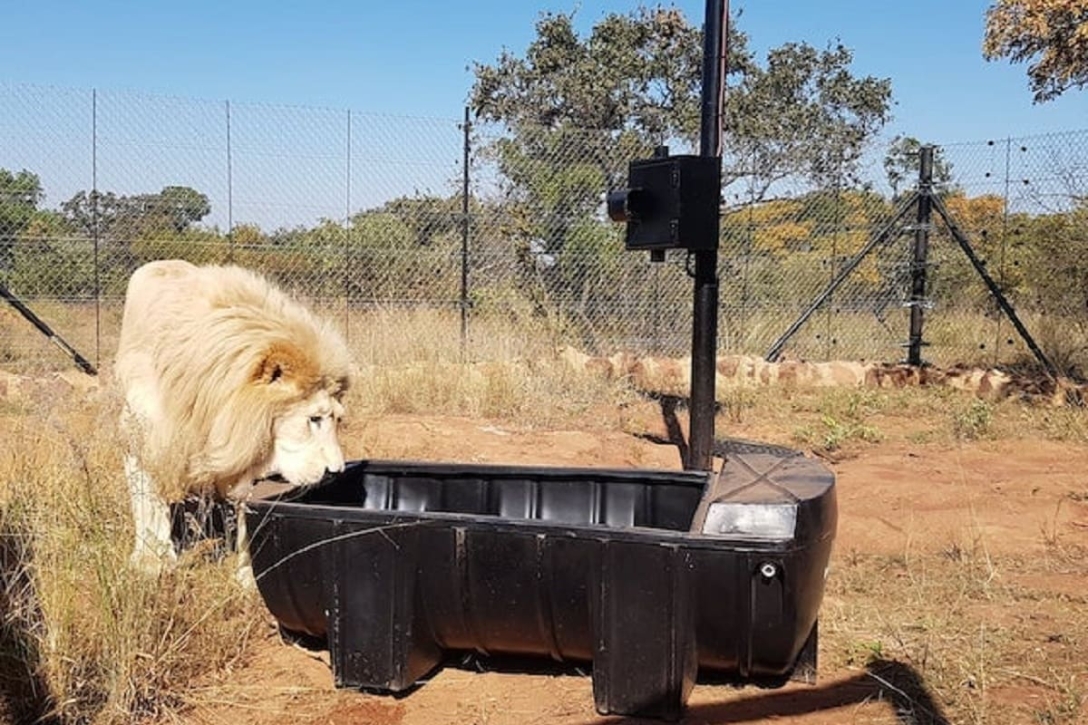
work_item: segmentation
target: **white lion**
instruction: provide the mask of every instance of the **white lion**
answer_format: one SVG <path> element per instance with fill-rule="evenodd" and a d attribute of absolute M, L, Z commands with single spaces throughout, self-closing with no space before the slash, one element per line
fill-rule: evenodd
<path fill-rule="evenodd" d="M 127 437 L 125 467 L 135 525 L 134 565 L 155 572 L 175 559 L 168 505 L 193 494 L 236 502 L 243 500 L 256 480 L 277 476 L 294 485 L 310 485 L 345 466 L 337 431 L 344 412 L 342 398 L 351 383 L 351 357 L 343 337 L 329 324 L 259 275 L 236 266 L 194 266 L 186 261 L 155 261 L 138 268 L 129 280 L 114 373 L 126 400 L 121 426 Z M 239 578 L 252 584 L 252 574 L 246 548 L 243 512 L 238 513 Z"/>

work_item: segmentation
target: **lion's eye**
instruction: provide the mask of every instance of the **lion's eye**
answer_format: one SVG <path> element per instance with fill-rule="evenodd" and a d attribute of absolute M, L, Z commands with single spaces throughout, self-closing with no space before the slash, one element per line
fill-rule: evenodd
<path fill-rule="evenodd" d="M 310 416 L 309 421 L 312 425 L 320 426 L 323 420 L 323 416 Z"/>

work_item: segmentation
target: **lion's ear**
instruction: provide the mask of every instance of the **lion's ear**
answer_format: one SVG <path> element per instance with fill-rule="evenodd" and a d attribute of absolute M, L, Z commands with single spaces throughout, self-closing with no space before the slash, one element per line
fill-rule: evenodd
<path fill-rule="evenodd" d="M 270 356 L 263 359 L 259 366 L 254 380 L 259 383 L 266 384 L 275 383 L 283 377 L 286 371 L 283 361 L 274 357 Z"/>
<path fill-rule="evenodd" d="M 290 376 L 295 366 L 290 352 L 277 345 L 268 350 L 262 358 L 254 376 L 255 382 L 263 384 L 272 384 L 280 381 Z"/>
<path fill-rule="evenodd" d="M 290 343 L 278 342 L 270 345 L 261 357 L 253 377 L 254 381 L 259 384 L 289 384 L 303 388 L 311 384 L 315 374 L 312 362 L 302 350 Z"/>

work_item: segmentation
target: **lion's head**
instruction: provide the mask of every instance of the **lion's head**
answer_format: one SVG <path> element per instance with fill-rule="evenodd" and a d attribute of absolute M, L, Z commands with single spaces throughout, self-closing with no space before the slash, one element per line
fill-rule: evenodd
<path fill-rule="evenodd" d="M 295 485 L 316 484 L 326 473 L 343 470 L 344 458 L 338 436 L 343 410 L 343 397 L 350 384 L 347 349 L 340 337 L 324 324 L 309 318 L 306 325 L 290 325 L 291 319 L 280 319 L 276 331 L 256 331 L 233 311 L 224 326 L 238 326 L 238 334 L 224 337 L 230 344 L 247 346 L 235 352 L 236 367 L 213 384 L 214 395 L 207 395 L 208 407 L 200 407 L 207 417 L 200 428 L 207 431 L 204 446 L 191 460 L 189 474 L 199 486 L 212 484 L 225 495 L 233 486 L 276 475 Z"/>
<path fill-rule="evenodd" d="M 338 435 L 344 409 L 342 397 L 350 381 L 346 375 L 329 377 L 314 374 L 301 349 L 275 345 L 261 356 L 244 396 L 256 406 L 253 415 L 270 435 L 268 446 L 254 447 L 253 453 L 261 455 L 261 462 L 251 474 L 255 479 L 276 476 L 294 485 L 308 485 L 320 481 L 327 472 L 338 472 L 343 469 L 344 459 Z"/>
<path fill-rule="evenodd" d="M 338 437 L 339 426 L 344 410 L 341 401 L 324 390 L 320 390 L 306 399 L 291 406 L 273 421 L 271 459 L 259 477 L 278 476 L 295 485 L 308 485 L 318 482 L 325 474 L 342 471 L 344 467 L 344 457 Z"/>

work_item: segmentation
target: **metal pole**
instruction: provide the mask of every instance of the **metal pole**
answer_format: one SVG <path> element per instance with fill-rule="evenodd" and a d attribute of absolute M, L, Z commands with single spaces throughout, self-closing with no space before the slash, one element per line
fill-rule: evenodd
<path fill-rule="evenodd" d="M 460 333 L 461 357 L 464 362 L 467 337 L 468 295 L 468 252 L 470 224 L 469 213 L 470 159 L 470 109 L 466 106 L 464 110 L 463 134 L 462 184 L 461 227 L 461 288 L 460 311 Z"/>
<path fill-rule="evenodd" d="M 232 169 L 231 122 L 230 100 L 226 100 L 225 105 L 226 147 L 226 170 L 227 192 L 227 226 L 228 248 L 228 262 L 234 262 L 233 214 L 233 192 Z"/>
<path fill-rule="evenodd" d="M 831 252 L 828 265 L 832 281 L 834 278 L 838 255 L 838 245 L 843 223 L 841 184 L 841 163 L 834 184 L 835 212 L 835 230 L 831 238 Z M 834 354 L 832 348 L 834 341 L 832 333 L 833 307 L 830 294 L 828 294 L 828 303 L 825 307 L 825 328 L 824 332 L 825 358 L 831 360 Z"/>
<path fill-rule="evenodd" d="M 1005 258 L 1004 254 L 1006 241 L 1008 236 L 1008 227 L 1010 203 L 1011 165 L 1011 137 L 1007 137 L 1005 147 L 1003 210 L 1001 255 L 999 268 L 1001 277 L 999 284 L 1003 285 L 1005 281 Z M 1002 317 L 997 314 L 995 324 L 993 350 L 993 366 L 997 366 L 999 362 L 1002 332 L 1001 327 Z"/>
<path fill-rule="evenodd" d="M 749 285 L 753 238 L 755 232 L 754 211 L 756 204 L 755 182 L 754 178 L 756 173 L 755 154 L 752 150 L 749 160 L 750 167 L 748 171 L 748 189 L 749 197 L 747 205 L 748 218 L 747 227 L 745 231 L 744 256 L 739 314 L 740 318 L 739 323 L 736 327 L 739 336 L 745 334 L 749 328 L 748 306 L 749 298 Z"/>
<path fill-rule="evenodd" d="M 652 265 L 653 282 L 652 286 L 653 292 L 653 311 L 652 334 L 652 349 L 655 354 L 660 354 L 662 349 L 661 328 L 661 313 L 662 297 L 660 291 L 660 272 L 661 265 Z"/>
<path fill-rule="evenodd" d="M 55 332 L 2 284 L 0 284 L 0 297 L 13 307 L 53 343 L 71 357 L 80 369 L 90 375 L 95 376 L 99 373 L 93 364 L 92 364 Z"/>
<path fill-rule="evenodd" d="M 350 264 L 351 234 L 352 222 L 351 218 L 352 188 L 351 182 L 352 170 L 351 160 L 352 154 L 352 112 L 350 108 L 346 112 L 346 122 L 345 205 L 345 217 L 342 250 L 341 283 L 344 295 L 344 324 L 345 336 L 350 343 L 351 326 L 350 285 Z"/>
<path fill-rule="evenodd" d="M 100 211 L 97 181 L 97 90 L 92 88 L 92 137 L 91 141 L 92 163 L 92 233 L 94 264 L 95 307 L 95 364 L 101 366 L 101 318 L 100 309 L 101 287 L 100 252 Z"/>
<path fill-rule="evenodd" d="M 923 339 L 924 309 L 926 301 L 926 293 L 929 238 L 932 216 L 932 175 L 934 151 L 932 146 L 927 145 L 920 148 L 919 176 L 919 190 L 911 269 L 910 326 L 907 363 L 912 366 L 920 367 L 922 363 L 921 348 L 926 344 Z"/>
<path fill-rule="evenodd" d="M 719 287 L 717 272 L 719 231 L 716 222 L 714 248 L 694 252 L 694 290 L 691 383 L 691 403 L 689 423 L 689 453 L 685 469 L 711 471 L 714 439 L 714 426 Z M 728 0 L 707 0 L 705 17 L 701 99 L 700 156 L 721 159 L 722 114 L 728 23 Z"/>

